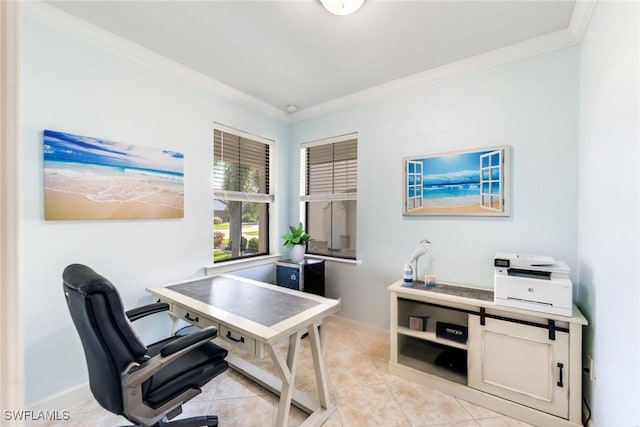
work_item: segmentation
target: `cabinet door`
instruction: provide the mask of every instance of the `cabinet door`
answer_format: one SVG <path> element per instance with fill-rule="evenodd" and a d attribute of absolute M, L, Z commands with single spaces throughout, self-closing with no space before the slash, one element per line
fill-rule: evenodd
<path fill-rule="evenodd" d="M 569 344 L 569 334 L 556 331 L 554 340 L 550 340 L 548 329 L 494 319 L 486 318 L 485 326 L 480 325 L 480 319 L 476 316 L 469 316 L 469 327 L 468 358 L 469 362 L 468 381 L 469 386 L 512 401 L 564 418 L 568 418 L 569 374 L 568 364 Z"/>
<path fill-rule="evenodd" d="M 300 267 L 295 266 L 276 265 L 276 284 L 291 289 L 300 290 Z"/>

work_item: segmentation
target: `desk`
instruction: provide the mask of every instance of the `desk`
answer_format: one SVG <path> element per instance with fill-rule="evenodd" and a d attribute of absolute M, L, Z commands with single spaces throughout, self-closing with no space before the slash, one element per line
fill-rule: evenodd
<path fill-rule="evenodd" d="M 287 425 L 291 403 L 310 415 L 302 426 L 320 426 L 336 409 L 330 404 L 328 380 L 323 358 L 319 327 L 325 317 L 340 311 L 341 301 L 297 291 L 227 274 L 223 274 L 170 284 L 160 287 L 147 289 L 155 298 L 170 304 L 169 313 L 173 320 L 172 333 L 179 318 L 199 326 L 217 326 L 218 336 L 253 351 L 260 356 L 264 347 L 271 357 L 278 373 L 279 379 L 230 352 L 227 359 L 230 366 L 280 396 L 276 426 L 283 427 Z M 318 393 L 319 402 L 294 389 L 294 382 L 301 337 L 306 331 L 309 336 Z M 280 349 L 288 343 L 286 360 Z"/>

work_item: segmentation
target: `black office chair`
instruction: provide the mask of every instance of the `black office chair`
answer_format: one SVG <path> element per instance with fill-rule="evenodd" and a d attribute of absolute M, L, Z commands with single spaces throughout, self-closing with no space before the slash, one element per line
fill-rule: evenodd
<path fill-rule="evenodd" d="M 215 327 L 204 328 L 185 336 L 173 336 L 148 346 L 141 342 L 130 322 L 154 313 L 168 310 L 169 305 L 165 303 L 154 303 L 125 312 L 119 295 L 112 283 L 88 267 L 75 263 L 66 267 L 63 273 L 63 287 L 68 307 L 82 343 L 88 368 L 91 391 L 101 406 L 113 413 L 123 416 L 133 423 L 144 426 L 218 426 L 217 416 L 203 416 L 167 422 L 181 413 L 183 404 L 201 392 L 200 388 L 229 367 L 226 361 L 227 351 L 211 342 L 218 332 Z"/>

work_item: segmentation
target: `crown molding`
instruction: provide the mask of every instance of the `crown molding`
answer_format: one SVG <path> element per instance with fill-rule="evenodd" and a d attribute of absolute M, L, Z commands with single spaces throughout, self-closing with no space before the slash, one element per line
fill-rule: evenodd
<path fill-rule="evenodd" d="M 444 79 L 501 65 L 577 44 L 581 41 L 570 31 L 566 29 L 540 36 L 444 65 L 419 73 L 361 91 L 301 110 L 291 115 L 291 121 L 296 122 L 329 113 L 338 110 L 392 96 L 432 84 Z"/>
<path fill-rule="evenodd" d="M 135 61 L 152 69 L 180 79 L 203 89 L 213 94 L 247 107 L 253 110 L 285 122 L 289 122 L 289 114 L 259 99 L 233 88 L 142 46 L 107 31 L 41 1 L 22 1 L 22 15 L 33 19 L 91 43 L 107 49 L 119 55 Z"/>
<path fill-rule="evenodd" d="M 413 89 L 432 84 L 443 79 L 512 62 L 577 44 L 581 42 L 596 4 L 598 0 L 576 0 L 569 25 L 566 29 L 540 36 L 441 66 L 416 74 L 377 86 L 301 110 L 290 114 L 290 122 L 297 122 L 349 107 L 392 96 Z"/>
<path fill-rule="evenodd" d="M 568 29 L 580 43 L 581 42 L 587 27 L 590 21 L 591 16 L 598 0 L 577 0 L 575 4 Z"/>
<path fill-rule="evenodd" d="M 306 108 L 294 113 L 288 113 L 252 96 L 224 84 L 214 79 L 139 45 L 71 15 L 39 0 L 22 2 L 22 11 L 24 15 L 111 51 L 149 67 L 181 79 L 214 94 L 276 119 L 286 122 L 297 122 L 346 108 L 389 97 L 432 84 L 444 79 L 516 61 L 580 43 L 587 27 L 597 0 L 576 0 L 569 26 L 565 29 L 530 39 L 444 65 Z"/>

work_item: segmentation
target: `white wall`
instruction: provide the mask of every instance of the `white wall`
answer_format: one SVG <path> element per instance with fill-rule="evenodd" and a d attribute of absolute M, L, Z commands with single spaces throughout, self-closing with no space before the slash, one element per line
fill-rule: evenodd
<path fill-rule="evenodd" d="M 639 117 L 640 111 L 639 20 L 640 8 L 638 2 L 598 2 L 581 46 L 580 74 L 580 132 L 578 234 L 579 284 L 579 302 L 591 323 L 585 330 L 584 356 L 592 355 L 597 369 L 596 383 L 585 382 L 585 396 L 590 403 L 595 426 L 640 426 L 639 402 L 640 398 L 640 355 L 638 348 L 640 325 L 638 314 L 640 275 L 638 270 L 640 257 L 640 167 Z"/>
<path fill-rule="evenodd" d="M 573 47 L 449 79 L 393 98 L 372 102 L 296 123 L 292 127 L 291 139 L 294 147 L 303 142 L 354 132 L 359 133 L 358 232 L 357 250 L 361 265 L 327 264 L 327 295 L 343 298 L 342 316 L 387 329 L 389 308 L 387 286 L 400 278 L 403 264 L 423 237 L 433 241 L 430 254 L 420 260 L 420 275 L 435 274 L 439 280 L 489 288 L 493 286 L 493 258 L 497 250 L 546 254 L 567 262 L 573 270 L 576 266 L 577 146 L 578 49 Z M 402 157 L 444 152 L 504 144 L 512 146 L 512 215 L 506 218 L 450 217 L 402 217 Z M 292 192 L 292 217 L 297 214 L 298 200 Z M 293 166 L 291 182 L 297 182 L 298 168 Z"/>
<path fill-rule="evenodd" d="M 24 234 L 24 310 L 26 389 L 26 402 L 30 403 L 88 381 L 83 354 L 63 298 L 61 274 L 66 265 L 77 262 L 91 266 L 119 286 L 126 308 L 149 302 L 145 287 L 203 274 L 205 265 L 212 265 L 212 128 L 215 121 L 276 141 L 276 165 L 287 165 L 289 161 L 288 125 L 217 97 L 194 86 L 30 19 L 25 18 L 23 34 L 21 103 L 22 107 L 24 152 L 23 174 L 25 199 L 23 212 Z M 42 131 L 48 129 L 177 151 L 185 154 L 185 219 L 157 220 L 68 221 L 43 221 Z M 284 205 L 288 205 L 288 196 L 278 193 L 270 215 L 274 225 L 270 243 L 279 251 L 281 230 L 289 223 Z M 145 338 L 155 338 L 169 330 L 166 315 L 138 321 Z M 275 189 L 286 189 L 287 166 L 279 169 L 275 184 Z"/>

